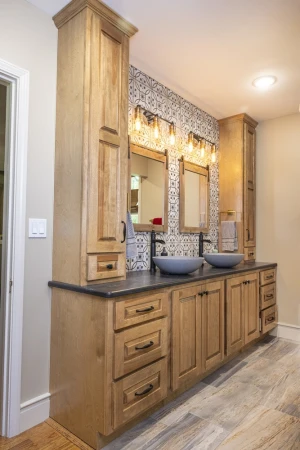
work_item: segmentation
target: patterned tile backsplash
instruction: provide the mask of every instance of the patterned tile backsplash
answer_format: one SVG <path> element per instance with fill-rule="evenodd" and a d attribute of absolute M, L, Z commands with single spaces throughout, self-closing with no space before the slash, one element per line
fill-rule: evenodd
<path fill-rule="evenodd" d="M 169 156 L 169 196 L 168 233 L 158 233 L 157 237 L 163 239 L 166 243 L 166 248 L 169 255 L 175 255 L 198 256 L 199 238 L 198 234 L 184 234 L 179 232 L 179 158 L 183 155 L 187 161 L 203 165 L 210 164 L 210 218 L 209 231 L 207 238 L 211 240 L 212 244 L 204 244 L 206 250 L 211 250 L 218 245 L 218 152 L 216 163 L 211 163 L 210 150 L 209 148 L 202 159 L 198 150 L 191 153 L 188 152 L 187 139 L 188 133 L 191 131 L 204 137 L 215 144 L 218 151 L 219 141 L 219 127 L 216 119 L 187 101 L 169 89 L 134 67 L 130 65 L 129 82 L 129 132 L 132 142 L 162 151 L 168 148 Z M 176 124 L 176 144 L 172 148 L 169 143 L 169 133 L 167 124 L 161 121 L 161 132 L 158 141 L 154 138 L 150 127 L 144 126 L 138 133 L 134 128 L 134 108 L 139 105 Z M 136 232 L 138 248 L 138 257 L 127 261 L 127 271 L 146 270 L 150 269 L 150 233 Z M 162 251 L 162 246 L 157 243 L 157 255 Z"/>

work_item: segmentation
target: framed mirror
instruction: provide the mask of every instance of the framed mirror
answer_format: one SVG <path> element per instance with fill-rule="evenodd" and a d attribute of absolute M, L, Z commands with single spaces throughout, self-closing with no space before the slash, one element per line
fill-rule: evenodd
<path fill-rule="evenodd" d="M 164 154 L 146 147 L 130 143 L 130 176 L 129 185 L 130 189 L 129 198 L 129 208 L 135 231 L 153 231 L 164 232 L 168 231 L 168 186 L 169 182 L 168 171 L 168 155 L 166 150 Z"/>
<path fill-rule="evenodd" d="M 209 197 L 210 193 L 209 186 L 209 166 L 205 167 L 185 161 L 183 157 L 180 161 L 180 218 L 179 222 L 180 228 L 180 232 L 187 233 L 196 233 L 203 232 L 205 233 L 209 231 Z"/>

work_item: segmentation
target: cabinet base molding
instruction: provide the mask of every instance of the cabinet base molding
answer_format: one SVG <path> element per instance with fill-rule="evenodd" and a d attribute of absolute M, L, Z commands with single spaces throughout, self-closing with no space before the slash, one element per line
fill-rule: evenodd
<path fill-rule="evenodd" d="M 300 343 L 300 326 L 293 325 L 282 323 L 278 323 L 278 325 L 275 329 L 270 332 L 270 335 L 279 337 L 285 339 L 291 340 Z"/>
<path fill-rule="evenodd" d="M 75 445 L 81 450 L 93 450 L 92 448 L 62 426 L 52 419 L 48 418 L 45 422 L 55 430 L 58 432 Z"/>

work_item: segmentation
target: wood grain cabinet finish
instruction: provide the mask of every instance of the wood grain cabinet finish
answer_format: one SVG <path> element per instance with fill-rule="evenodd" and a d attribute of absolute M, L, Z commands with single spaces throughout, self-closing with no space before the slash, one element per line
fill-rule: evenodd
<path fill-rule="evenodd" d="M 249 274 L 233 278 L 226 280 L 226 354 L 229 355 L 239 350 L 245 345 L 258 338 L 260 334 L 259 325 L 259 273 L 251 273 Z"/>
<path fill-rule="evenodd" d="M 202 303 L 202 347 L 203 369 L 205 371 L 212 369 L 212 368 L 223 361 L 224 357 L 225 324 L 224 315 L 224 281 L 209 282 L 205 286 L 205 294 L 202 296 L 200 295 Z"/>
<path fill-rule="evenodd" d="M 219 148 L 220 152 L 219 163 L 219 188 L 220 194 L 219 207 L 221 214 L 230 211 L 235 211 L 233 215 L 223 216 L 229 220 L 234 220 L 238 222 L 238 253 L 245 253 L 245 261 L 254 261 L 256 256 L 255 245 L 256 247 L 256 185 L 255 181 L 256 175 L 256 146 L 255 129 L 258 123 L 246 114 L 241 114 L 219 120 L 220 132 L 220 141 Z M 220 234 L 220 251 L 222 251 L 222 240 Z"/>
<path fill-rule="evenodd" d="M 264 334 L 270 331 L 276 327 L 278 323 L 278 313 L 277 306 L 275 305 L 266 309 L 261 312 L 262 328 L 262 334 Z"/>
<path fill-rule="evenodd" d="M 163 318 L 148 323 L 124 330 L 114 335 L 114 378 L 117 379 L 146 365 L 167 355 L 168 343 L 168 327 L 167 318 Z"/>
<path fill-rule="evenodd" d="M 117 428 L 161 401 L 167 396 L 167 359 L 165 358 L 118 381 L 113 383 L 113 408 L 114 414 L 113 416 L 114 428 Z"/>
<path fill-rule="evenodd" d="M 202 357 L 202 305 L 200 293 L 205 292 L 205 283 L 204 285 L 193 287 L 188 287 L 174 291 L 172 294 L 172 359 L 172 389 L 175 390 L 189 381 L 198 377 L 203 370 Z"/>
<path fill-rule="evenodd" d="M 262 286 L 268 284 L 272 283 L 276 281 L 276 268 L 267 270 L 263 271 L 260 272 L 260 283 Z"/>
<path fill-rule="evenodd" d="M 260 309 L 262 310 L 267 308 L 275 304 L 276 302 L 276 283 L 273 283 L 260 287 Z"/>
<path fill-rule="evenodd" d="M 74 284 L 100 283 L 110 280 L 126 279 L 125 254 L 125 238 L 128 149 L 128 81 L 129 59 L 129 38 L 138 30 L 98 0 L 73 0 L 59 13 L 53 18 L 58 28 L 58 59 L 55 177 L 53 274 L 53 280 Z"/>

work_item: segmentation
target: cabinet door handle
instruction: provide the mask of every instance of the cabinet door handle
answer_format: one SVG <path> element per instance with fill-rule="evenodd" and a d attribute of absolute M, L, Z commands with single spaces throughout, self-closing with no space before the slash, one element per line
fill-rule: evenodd
<path fill-rule="evenodd" d="M 126 224 L 123 220 L 121 223 L 123 224 L 123 241 L 122 239 L 121 243 L 124 243 L 126 239 Z"/>
<path fill-rule="evenodd" d="M 274 295 L 272 294 L 268 294 L 267 293 L 266 298 L 273 298 Z"/>
<path fill-rule="evenodd" d="M 155 309 L 154 306 L 151 306 L 144 309 L 138 309 L 137 308 L 136 313 L 143 313 L 153 311 Z"/>
<path fill-rule="evenodd" d="M 271 317 L 266 318 L 266 323 L 269 323 L 275 321 L 275 316 L 271 316 Z"/>
<path fill-rule="evenodd" d="M 136 391 L 135 396 L 142 396 L 148 393 L 152 390 L 154 386 L 151 384 L 150 383 L 149 387 L 144 390 L 145 391 L 139 392 L 137 392 Z"/>
<path fill-rule="evenodd" d="M 143 350 L 148 348 L 154 345 L 154 343 L 155 342 L 151 341 L 149 343 L 142 346 L 136 346 L 135 349 L 138 350 Z"/>
<path fill-rule="evenodd" d="M 265 279 L 268 280 L 273 278 L 274 277 L 273 273 L 272 275 L 266 276 Z"/>
<path fill-rule="evenodd" d="M 250 241 L 250 230 L 248 229 L 246 229 L 247 233 L 247 241 Z"/>
<path fill-rule="evenodd" d="M 112 270 L 113 268 L 113 264 L 109 264 L 105 267 L 109 270 Z"/>
<path fill-rule="evenodd" d="M 208 290 L 207 292 L 206 290 L 205 295 L 208 296 L 209 292 Z"/>
<path fill-rule="evenodd" d="M 201 292 L 197 294 L 202 297 L 205 295 L 205 291 Z"/>
<path fill-rule="evenodd" d="M 247 255 L 250 256 L 254 256 L 254 252 L 251 252 Z"/>

